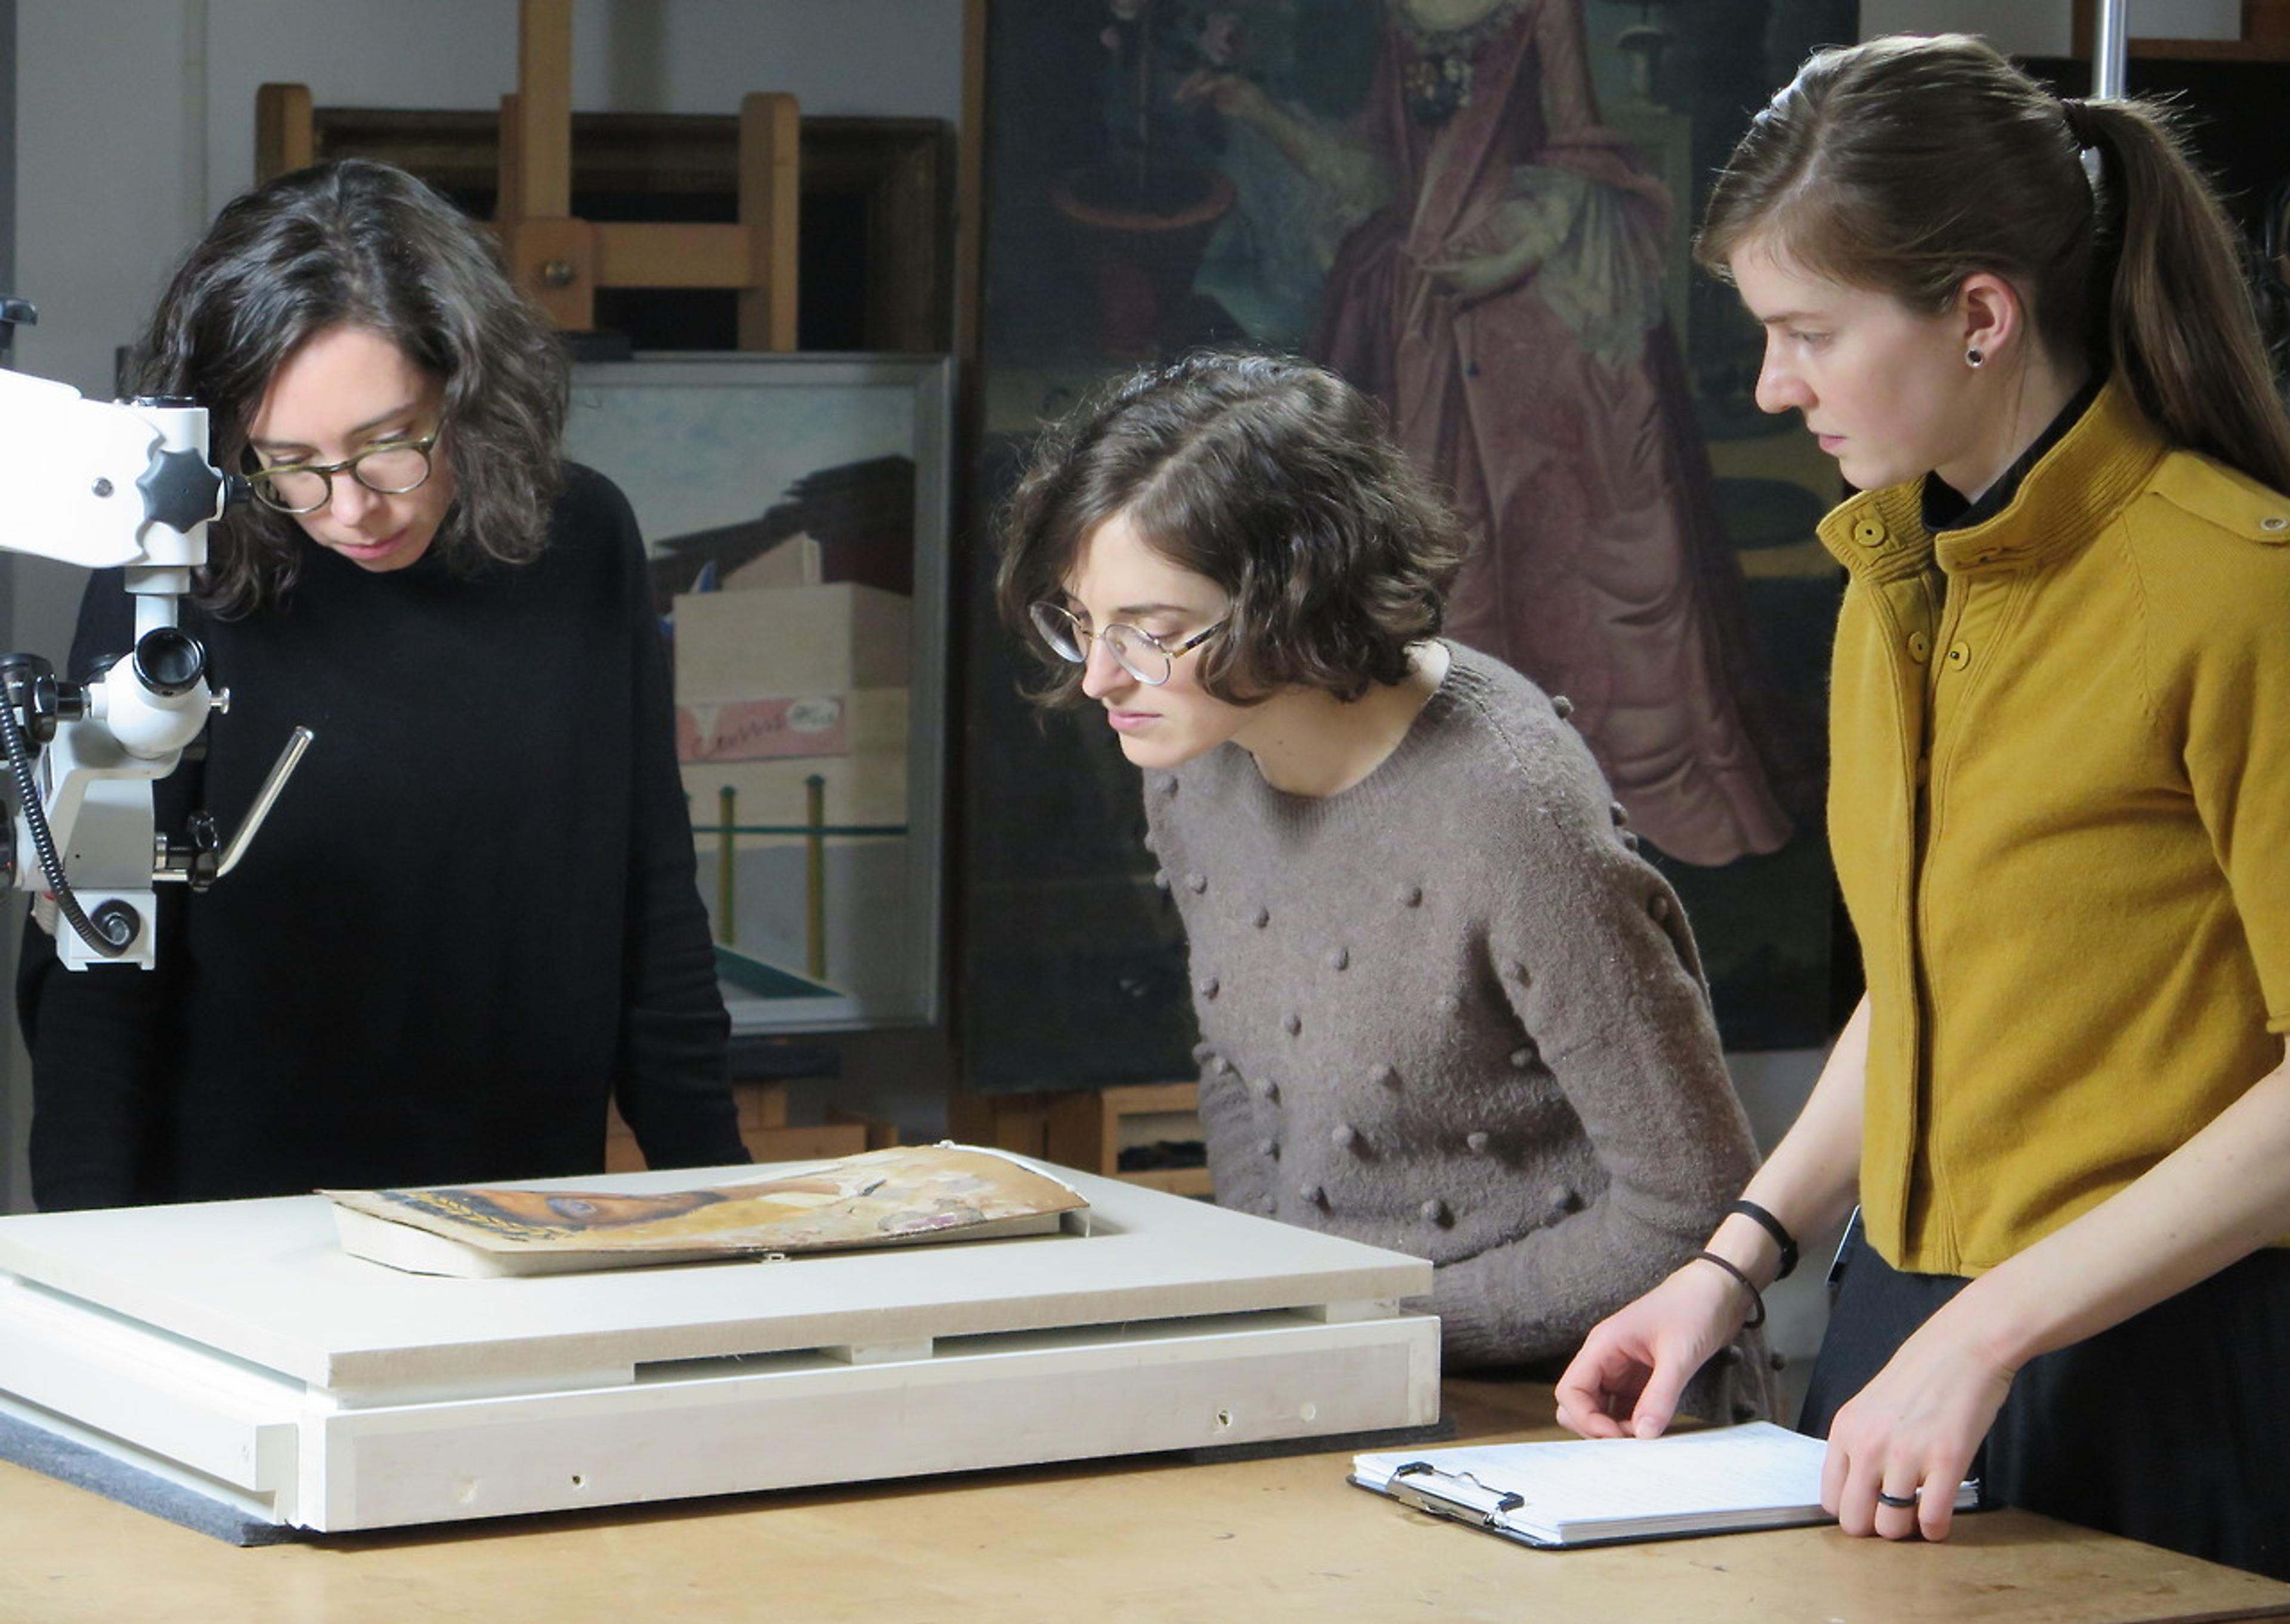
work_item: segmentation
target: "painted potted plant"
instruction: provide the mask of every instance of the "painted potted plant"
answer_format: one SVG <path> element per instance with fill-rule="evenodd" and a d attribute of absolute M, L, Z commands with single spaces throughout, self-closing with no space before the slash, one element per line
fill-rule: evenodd
<path fill-rule="evenodd" d="M 1219 128 L 1213 110 L 1181 97 L 1181 89 L 1198 74 L 1235 72 L 1245 47 L 1245 35 L 1232 12 L 1205 12 L 1180 0 L 1104 0 L 1108 18 L 1099 37 L 1105 52 L 1101 101 L 1104 148 L 1100 161 L 1064 172 L 1052 184 L 1052 204 L 1076 229 L 1081 262 L 1097 298 L 1101 348 L 1123 358 L 1147 358 L 1183 343 L 1192 284 L 1210 236 L 1237 199 L 1233 183 L 1213 163 Z"/>

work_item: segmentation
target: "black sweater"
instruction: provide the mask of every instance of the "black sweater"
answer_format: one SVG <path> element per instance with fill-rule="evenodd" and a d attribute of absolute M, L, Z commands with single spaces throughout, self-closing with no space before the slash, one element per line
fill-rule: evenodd
<path fill-rule="evenodd" d="M 615 1097 L 653 1165 L 745 1161 L 724 1070 L 726 1029 L 674 750 L 667 669 L 633 513 L 609 481 L 574 467 L 537 562 L 455 577 L 435 553 L 401 572 L 374 574 L 314 546 L 291 593 L 244 619 L 218 621 L 187 604 L 184 625 L 208 645 L 212 678 L 233 700 L 209 727 L 209 752 L 156 786 L 161 829 L 180 834 L 187 810 L 204 805 L 234 830 L 293 724 L 310 725 L 316 740 L 239 868 L 204 895 L 161 891 L 157 969 L 62 969 L 44 932 L 29 928 L 18 993 L 34 1075 L 34 1198 L 44 1209 L 595 1172 L 602 1167 L 607 1098 Z M 131 609 L 116 570 L 94 578 L 84 604 L 70 670 L 128 646 Z"/>

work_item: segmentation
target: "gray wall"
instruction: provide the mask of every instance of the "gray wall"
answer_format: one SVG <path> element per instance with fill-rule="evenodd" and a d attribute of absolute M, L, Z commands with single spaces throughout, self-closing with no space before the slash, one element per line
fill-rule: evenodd
<path fill-rule="evenodd" d="M 2014 55 L 2062 57 L 2071 54 L 2073 0 L 1862 0 L 1862 37 L 1896 32 L 1931 33 L 1958 31 L 1982 34 L 1999 48 Z M 2238 37 L 2242 0 L 2125 0 L 2129 32 L 2137 36 L 2231 39 Z"/>

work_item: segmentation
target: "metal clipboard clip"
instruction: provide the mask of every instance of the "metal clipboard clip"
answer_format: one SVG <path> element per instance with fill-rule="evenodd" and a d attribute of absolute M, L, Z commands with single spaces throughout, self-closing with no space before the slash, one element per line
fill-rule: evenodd
<path fill-rule="evenodd" d="M 1387 1494 L 1416 1510 L 1486 1529 L 1502 1530 L 1501 1516 L 1525 1503 L 1523 1495 L 1489 1488 L 1467 1473 L 1446 1474 L 1421 1460 L 1405 1463 L 1394 1470 L 1384 1489 Z"/>

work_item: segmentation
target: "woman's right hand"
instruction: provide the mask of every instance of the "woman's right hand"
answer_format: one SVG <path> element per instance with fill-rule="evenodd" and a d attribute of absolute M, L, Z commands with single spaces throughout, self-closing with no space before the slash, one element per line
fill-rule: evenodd
<path fill-rule="evenodd" d="M 1627 1305 L 1594 1327 L 1557 1384 L 1557 1420 L 1588 1438 L 1654 1437 L 1669 1425 L 1685 1386 L 1701 1366 L 1742 1329 L 1749 1310 L 1740 1284 L 1710 1262 L 1689 1261 L 1647 1293 Z"/>

